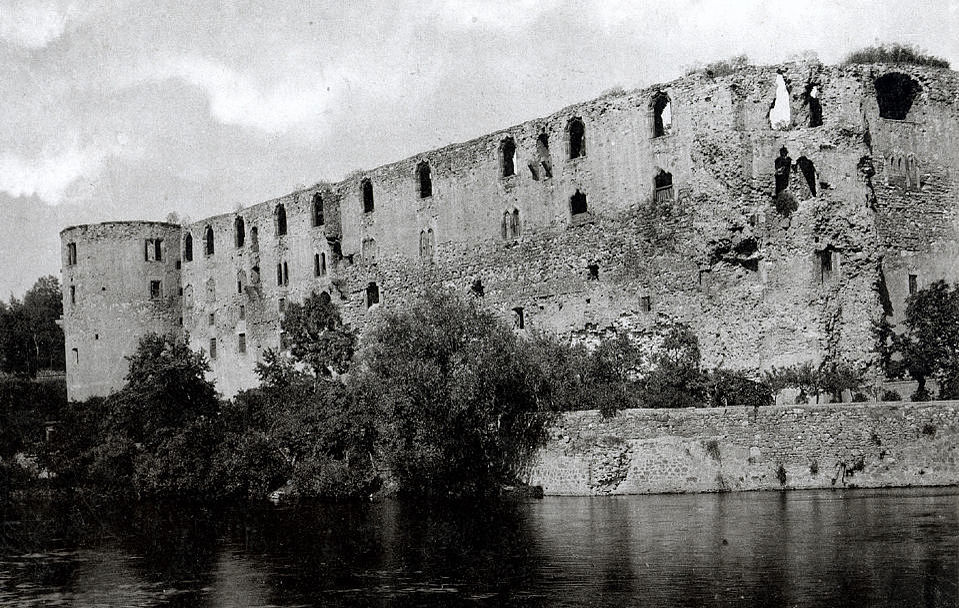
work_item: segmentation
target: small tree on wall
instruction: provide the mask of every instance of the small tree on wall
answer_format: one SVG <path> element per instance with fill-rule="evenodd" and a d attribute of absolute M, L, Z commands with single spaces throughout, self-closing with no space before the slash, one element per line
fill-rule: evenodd
<path fill-rule="evenodd" d="M 906 372 L 920 384 L 916 394 L 921 399 L 929 395 L 925 385 L 928 378 L 935 378 L 940 384 L 940 398 L 952 399 L 959 397 L 959 286 L 950 286 L 940 280 L 908 297 L 904 323 L 905 330 L 893 338 L 894 350 Z"/>

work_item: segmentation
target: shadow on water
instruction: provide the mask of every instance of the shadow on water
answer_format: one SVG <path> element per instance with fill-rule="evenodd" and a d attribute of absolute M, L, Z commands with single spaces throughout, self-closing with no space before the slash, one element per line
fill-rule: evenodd
<path fill-rule="evenodd" d="M 80 605 L 247 606 L 341 605 L 442 606 L 463 604 L 565 606 L 596 605 L 705 606 L 952 606 L 958 602 L 959 498 L 954 490 L 855 491 L 646 496 L 482 502 L 419 502 L 392 500 L 346 504 L 303 504 L 279 508 L 268 505 L 224 510 L 165 504 L 107 508 L 51 502 L 0 506 L 0 606 Z"/>

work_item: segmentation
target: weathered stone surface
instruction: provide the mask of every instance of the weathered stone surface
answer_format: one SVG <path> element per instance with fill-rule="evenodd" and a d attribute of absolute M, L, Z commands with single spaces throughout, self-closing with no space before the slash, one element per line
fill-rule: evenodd
<path fill-rule="evenodd" d="M 565 413 L 554 427 L 552 441 L 540 452 L 530 474 L 529 483 L 542 486 L 546 495 L 587 495 L 754 490 L 763 489 L 950 485 L 959 483 L 959 402 L 922 403 L 838 404 L 749 408 L 743 407 L 660 410 L 632 409 L 605 420 L 595 411 Z M 786 472 L 785 484 L 778 477 L 780 466 Z"/>

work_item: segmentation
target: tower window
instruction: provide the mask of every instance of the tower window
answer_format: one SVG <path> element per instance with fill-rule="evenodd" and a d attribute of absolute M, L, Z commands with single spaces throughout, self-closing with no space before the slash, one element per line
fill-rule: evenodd
<path fill-rule="evenodd" d="M 282 236 L 287 234 L 287 217 L 285 207 L 282 203 L 277 205 L 275 212 L 276 226 L 276 232 L 277 236 Z"/>
<path fill-rule="evenodd" d="M 240 304 L 239 309 L 239 320 L 245 320 L 246 317 L 245 312 L 245 305 Z"/>
<path fill-rule="evenodd" d="M 374 305 L 379 304 L 380 300 L 380 291 L 378 286 L 374 281 L 368 284 L 366 291 L 366 305 L 368 309 Z"/>
<path fill-rule="evenodd" d="M 822 112 L 822 108 L 820 98 L 820 89 L 818 85 L 814 83 L 808 83 L 806 87 L 803 98 L 809 114 L 808 127 L 817 127 L 823 125 Z"/>
<path fill-rule="evenodd" d="M 250 249 L 253 253 L 258 251 L 258 229 L 256 226 L 252 226 L 250 231 L 251 241 Z"/>
<path fill-rule="evenodd" d="M 241 354 L 246 353 L 247 348 L 246 341 L 246 337 L 245 333 L 238 333 L 238 352 Z"/>
<path fill-rule="evenodd" d="M 246 286 L 246 275 L 245 271 L 241 270 L 237 274 L 237 280 L 236 278 L 237 286 L 237 293 L 242 294 Z"/>
<path fill-rule="evenodd" d="M 209 313 L 208 314 L 208 325 L 210 326 L 214 326 L 215 324 L 215 312 L 211 312 Z"/>
<path fill-rule="evenodd" d="M 70 287 L 70 298 L 71 304 L 75 304 L 76 302 L 76 287 L 72 285 Z"/>
<path fill-rule="evenodd" d="M 364 213 L 370 213 L 374 211 L 374 196 L 372 182 L 368 179 L 364 179 L 361 183 L 361 194 Z"/>
<path fill-rule="evenodd" d="M 507 137 L 502 141 L 500 150 L 501 172 L 501 177 L 509 177 L 515 175 L 516 157 L 516 147 L 515 142 L 512 137 Z"/>
<path fill-rule="evenodd" d="M 77 248 L 76 243 L 71 242 L 67 244 L 67 265 L 69 266 L 76 265 L 77 261 Z"/>
<path fill-rule="evenodd" d="M 150 280 L 150 299 L 159 299 L 162 295 L 162 285 L 161 281 L 157 280 Z"/>
<path fill-rule="evenodd" d="M 588 208 L 586 195 L 577 189 L 570 199 L 570 208 L 572 216 L 586 213 Z"/>
<path fill-rule="evenodd" d="M 673 182 L 671 173 L 665 171 L 660 169 L 654 177 L 654 202 L 659 203 L 674 200 Z"/>
<path fill-rule="evenodd" d="M 652 99 L 653 125 L 653 137 L 662 137 L 671 133 L 672 120 L 671 113 L 671 102 L 667 94 L 660 92 Z"/>
<path fill-rule="evenodd" d="M 244 246 L 245 240 L 245 223 L 242 217 L 238 216 L 235 220 L 234 224 L 235 232 L 235 246 L 238 248 Z"/>
<path fill-rule="evenodd" d="M 316 227 L 323 226 L 325 221 L 324 214 L 324 204 L 320 193 L 315 193 L 312 197 L 312 212 L 313 226 Z"/>
<path fill-rule="evenodd" d="M 209 358 L 214 361 L 217 357 L 217 345 L 216 338 L 210 338 L 209 343 Z"/>
<path fill-rule="evenodd" d="M 574 159 L 586 156 L 585 127 L 581 118 L 575 117 L 568 121 L 567 128 L 569 159 Z"/>
<path fill-rule="evenodd" d="M 162 261 L 162 239 L 148 239 L 145 241 L 144 254 L 144 261 Z"/>
<path fill-rule="evenodd" d="M 525 329 L 525 315 L 523 307 L 516 307 L 512 309 L 513 314 L 514 326 L 515 328 L 520 330 Z"/>
<path fill-rule="evenodd" d="M 908 277 L 908 289 L 909 295 L 913 295 L 917 293 L 918 289 L 918 277 L 914 274 L 910 274 Z"/>
<path fill-rule="evenodd" d="M 188 232 L 184 238 L 184 254 L 183 256 L 185 261 L 189 262 L 193 260 L 193 239 L 191 233 Z"/>
<path fill-rule="evenodd" d="M 205 231 L 205 255 L 209 256 L 214 254 L 215 249 L 214 244 L 214 233 L 211 226 L 206 226 Z"/>
<path fill-rule="evenodd" d="M 430 165 L 424 161 L 418 164 L 417 169 L 419 196 L 421 198 L 426 198 L 431 197 L 433 192 L 432 187 L 432 182 Z"/>
<path fill-rule="evenodd" d="M 648 294 L 640 297 L 640 308 L 641 312 L 645 313 L 649 313 L 652 309 L 651 304 L 651 298 Z"/>

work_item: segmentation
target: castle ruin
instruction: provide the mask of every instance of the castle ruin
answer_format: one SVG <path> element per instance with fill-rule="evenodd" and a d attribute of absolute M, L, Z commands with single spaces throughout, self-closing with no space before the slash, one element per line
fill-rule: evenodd
<path fill-rule="evenodd" d="M 826 358 L 869 361 L 874 357 L 871 323 L 885 314 L 900 320 L 907 295 L 937 279 L 959 280 L 959 231 L 956 196 L 959 167 L 959 79 L 954 71 L 910 65 L 825 66 L 812 61 L 770 66 L 745 66 L 721 77 L 701 70 L 669 83 L 607 95 L 507 129 L 351 175 L 336 183 L 324 182 L 248 208 L 184 225 L 131 221 L 69 227 L 61 232 L 68 395 L 72 400 L 105 394 L 122 387 L 128 355 L 147 330 L 188 336 L 191 345 L 208 353 L 217 387 L 227 396 L 257 384 L 253 366 L 266 349 L 282 348 L 281 319 L 285 305 L 315 292 L 327 292 L 349 323 L 361 329 L 381 308 L 412 299 L 417 291 L 453 286 L 474 292 L 522 329 L 537 328 L 582 338 L 608 331 L 643 328 L 664 316 L 688 323 L 699 336 L 705 365 L 755 370 Z"/>

